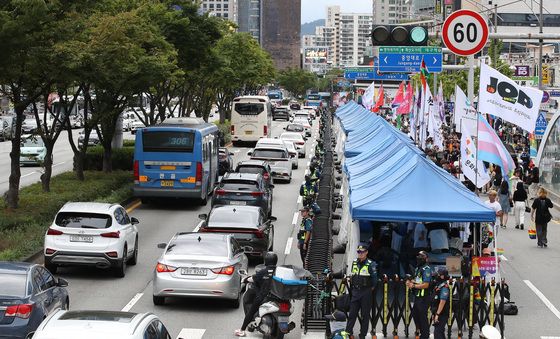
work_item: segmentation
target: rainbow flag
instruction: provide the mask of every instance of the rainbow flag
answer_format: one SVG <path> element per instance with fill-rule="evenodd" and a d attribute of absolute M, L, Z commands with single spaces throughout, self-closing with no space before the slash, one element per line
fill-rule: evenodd
<path fill-rule="evenodd" d="M 480 113 L 478 116 L 478 149 L 477 151 L 479 160 L 486 161 L 493 164 L 499 165 L 502 171 L 504 177 L 509 178 L 508 174 L 515 169 L 515 165 L 511 156 L 494 130 L 488 123 Z"/>

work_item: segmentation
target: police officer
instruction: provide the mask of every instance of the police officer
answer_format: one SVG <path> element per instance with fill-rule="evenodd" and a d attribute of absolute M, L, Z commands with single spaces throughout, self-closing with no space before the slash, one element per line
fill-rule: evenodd
<path fill-rule="evenodd" d="M 361 314 L 361 321 L 359 338 L 362 339 L 367 335 L 371 309 L 372 311 L 373 291 L 377 283 L 377 275 L 375 263 L 367 258 L 368 250 L 368 244 L 360 243 L 357 249 L 357 258 L 353 261 L 351 269 L 351 298 L 349 315 L 346 327 L 346 332 L 352 333 L 356 321 L 358 316 L 358 310 Z"/>
<path fill-rule="evenodd" d="M 449 315 L 449 305 L 450 291 L 448 282 L 449 278 L 448 272 L 445 268 L 441 268 L 438 272 L 436 284 L 434 289 L 431 307 L 434 330 L 434 339 L 445 339 L 445 327 L 447 323 Z"/>
<path fill-rule="evenodd" d="M 429 293 L 432 271 L 427 262 L 428 256 L 425 251 L 420 251 L 417 256 L 417 265 L 414 280 L 410 280 L 406 282 L 408 288 L 412 289 L 415 296 L 412 314 L 416 327 L 417 331 L 420 330 L 420 339 L 428 339 L 430 334 L 429 322 L 428 321 Z"/>
<path fill-rule="evenodd" d="M 313 221 L 310 215 L 310 207 L 303 207 L 300 211 L 302 219 L 300 225 L 300 230 L 298 233 L 298 247 L 300 251 L 300 254 L 302 262 L 305 266 L 305 260 L 313 227 Z"/>
<path fill-rule="evenodd" d="M 264 259 L 264 267 L 259 270 L 250 278 L 256 287 L 256 294 L 250 307 L 245 316 L 241 329 L 238 329 L 234 331 L 235 336 L 242 337 L 246 336 L 245 330 L 250 323 L 252 321 L 260 306 L 265 300 L 270 290 L 272 275 L 273 277 L 277 264 L 277 255 L 273 252 L 266 252 Z"/>
<path fill-rule="evenodd" d="M 307 205 L 306 200 L 306 198 L 311 197 L 317 194 L 317 186 L 316 184 L 312 182 L 312 179 L 310 175 L 306 175 L 305 177 L 305 181 L 300 187 L 300 196 L 302 196 L 304 201 L 304 205 Z"/>

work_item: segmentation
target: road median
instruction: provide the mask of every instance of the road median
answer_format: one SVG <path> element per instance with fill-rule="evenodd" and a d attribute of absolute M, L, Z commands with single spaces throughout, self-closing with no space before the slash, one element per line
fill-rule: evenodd
<path fill-rule="evenodd" d="M 52 178 L 50 193 L 43 193 L 40 182 L 21 189 L 19 208 L 15 210 L 7 209 L 5 203 L 0 210 L 0 260 L 24 260 L 34 256 L 42 247 L 45 232 L 52 222 L 56 213 L 67 201 L 90 201 L 119 203 L 129 200 L 132 194 L 132 171 L 115 171 L 111 173 L 105 173 L 97 171 L 85 171 L 86 180 L 82 182 L 77 180 L 73 172 L 65 172 Z"/>

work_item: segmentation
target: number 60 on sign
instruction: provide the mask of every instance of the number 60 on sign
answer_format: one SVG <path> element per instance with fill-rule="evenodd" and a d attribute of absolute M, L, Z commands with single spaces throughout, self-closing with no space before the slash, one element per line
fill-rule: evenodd
<path fill-rule="evenodd" d="M 486 20 L 478 13 L 468 10 L 460 10 L 452 13 L 446 20 L 443 25 L 442 36 L 445 45 L 455 54 L 463 56 L 473 55 L 483 49 L 488 39 L 488 26 Z"/>

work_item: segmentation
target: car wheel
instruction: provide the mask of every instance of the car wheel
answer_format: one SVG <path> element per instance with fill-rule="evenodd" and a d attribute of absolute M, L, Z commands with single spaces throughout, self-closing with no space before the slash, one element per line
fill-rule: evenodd
<path fill-rule="evenodd" d="M 45 268 L 53 274 L 56 274 L 58 267 L 57 265 L 50 263 L 45 263 Z"/>
<path fill-rule="evenodd" d="M 125 277 L 126 271 L 126 267 L 127 257 L 126 259 L 127 252 L 127 248 L 126 245 L 123 251 L 123 258 L 117 265 L 114 269 L 114 275 L 119 278 L 121 278 Z"/>
<path fill-rule="evenodd" d="M 238 309 L 240 306 L 241 292 L 238 292 L 237 298 L 233 300 L 230 301 L 231 308 L 236 309 Z"/>
<path fill-rule="evenodd" d="M 135 245 L 134 250 L 132 257 L 128 260 L 128 264 L 131 265 L 136 265 L 138 260 L 138 236 L 137 236 L 135 241 Z"/>
<path fill-rule="evenodd" d="M 154 294 L 153 299 L 153 304 L 156 305 L 160 306 L 165 304 L 165 297 L 161 296 L 155 296 Z"/>

